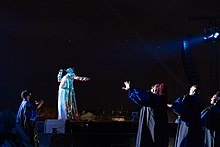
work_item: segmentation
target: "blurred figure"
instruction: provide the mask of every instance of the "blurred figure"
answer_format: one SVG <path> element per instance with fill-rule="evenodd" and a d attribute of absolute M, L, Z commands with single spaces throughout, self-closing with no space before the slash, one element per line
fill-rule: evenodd
<path fill-rule="evenodd" d="M 200 114 L 202 110 L 202 103 L 201 99 L 199 95 L 199 89 L 198 85 L 193 85 L 190 89 L 189 94 L 177 99 L 174 103 L 173 105 L 168 105 L 179 117 L 179 121 L 177 129 L 175 144 L 175 147 L 203 147 L 203 137 L 201 119 Z"/>
<path fill-rule="evenodd" d="M 167 86 L 164 84 L 157 84 L 152 86 L 150 91 L 147 91 L 136 88 L 130 86 L 130 82 L 125 81 L 127 82 L 124 82 L 125 87 L 121 88 L 123 89 L 127 91 L 128 91 L 128 95 L 129 99 L 130 99 L 139 106 L 141 106 L 138 131 L 136 142 L 136 147 L 143 147 L 147 146 L 152 147 L 167 147 L 168 145 L 168 128 L 167 107 L 166 108 L 167 101 Z"/>
<path fill-rule="evenodd" d="M 75 95 L 73 82 L 75 81 L 73 80 L 82 81 L 86 81 L 90 80 L 89 78 L 85 77 L 81 77 L 76 75 L 75 73 L 75 69 L 73 68 L 68 68 L 66 71 L 66 75 L 62 77 L 63 71 L 63 69 L 60 69 L 57 78 L 58 78 L 58 82 L 60 82 L 58 96 L 58 119 L 69 119 L 78 120 L 79 118 L 78 112 Z"/>
<path fill-rule="evenodd" d="M 10 110 L 8 109 L 4 109 L 0 111 L 0 145 L 1 147 L 5 147 L 18 146 L 16 147 L 30 146 L 30 140 L 29 138 L 24 132 L 20 126 L 16 124 L 16 117 L 14 113 Z"/>
<path fill-rule="evenodd" d="M 16 122 L 24 131 L 30 138 L 31 145 L 35 147 L 37 147 L 39 143 L 38 136 L 37 128 L 36 124 L 36 120 L 38 116 L 37 111 L 37 109 L 39 109 L 43 103 L 42 99 L 40 102 L 36 102 L 37 105 L 36 108 L 33 107 L 30 102 L 31 94 L 29 91 L 25 90 L 21 93 L 22 102 L 19 108 L 17 115 Z"/>
<path fill-rule="evenodd" d="M 204 141 L 205 145 L 204 147 L 219 147 L 220 145 L 220 125 L 219 127 L 220 121 L 220 91 L 218 91 L 211 99 L 210 103 L 211 105 L 207 107 L 207 108 L 203 110 L 201 114 L 201 118 L 203 123 L 203 128 L 205 133 L 205 137 Z"/>

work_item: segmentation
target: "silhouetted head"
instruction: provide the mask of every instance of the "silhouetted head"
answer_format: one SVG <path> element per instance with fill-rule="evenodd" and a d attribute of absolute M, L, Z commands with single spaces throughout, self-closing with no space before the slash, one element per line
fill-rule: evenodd
<path fill-rule="evenodd" d="M 9 109 L 2 109 L 4 110 L 0 110 L 0 119 L 1 117 L 0 122 L 0 135 L 4 135 L 11 131 L 11 129 L 15 127 L 16 123 L 16 117 L 14 113 Z"/>
<path fill-rule="evenodd" d="M 156 84 L 151 87 L 151 92 L 154 94 L 159 94 L 157 95 L 163 96 L 167 95 L 167 85 L 163 83 L 159 83 L 161 84 Z"/>
<path fill-rule="evenodd" d="M 167 85 L 163 83 L 162 83 L 160 84 L 159 85 L 158 90 L 158 94 L 161 96 L 166 96 L 167 94 Z"/>
<path fill-rule="evenodd" d="M 158 92 L 159 89 L 158 89 L 160 85 L 158 84 L 154 84 L 156 85 L 151 86 L 151 92 L 154 94 L 158 94 L 159 90 Z"/>
<path fill-rule="evenodd" d="M 69 73 L 75 73 L 76 71 L 76 69 L 74 68 L 70 68 L 66 69 L 66 72 Z"/>
<path fill-rule="evenodd" d="M 200 85 L 194 85 L 192 86 L 191 87 L 189 93 L 189 95 L 195 95 L 199 94 L 200 87 L 198 86 Z"/>
<path fill-rule="evenodd" d="M 27 90 L 23 90 L 21 94 L 21 98 L 23 98 L 29 101 L 31 96 L 31 92 L 30 92 Z"/>
<path fill-rule="evenodd" d="M 213 95 L 211 99 L 210 104 L 215 104 L 219 101 L 220 97 L 220 91 L 217 92 L 217 93 Z"/>

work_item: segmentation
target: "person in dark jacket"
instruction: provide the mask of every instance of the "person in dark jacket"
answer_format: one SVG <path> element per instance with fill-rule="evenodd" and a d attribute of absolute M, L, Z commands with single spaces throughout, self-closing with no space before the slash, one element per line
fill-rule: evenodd
<path fill-rule="evenodd" d="M 21 93 L 22 102 L 19 108 L 16 119 L 16 122 L 24 131 L 30 138 L 31 145 L 35 147 L 37 147 L 39 143 L 38 136 L 37 128 L 36 124 L 37 116 L 38 118 L 37 110 L 43 103 L 42 99 L 40 102 L 36 102 L 37 105 L 36 108 L 33 107 L 30 102 L 31 94 L 29 91 L 25 90 Z"/>
<path fill-rule="evenodd" d="M 190 90 L 189 94 L 179 98 L 172 104 L 174 105 L 168 105 L 179 117 L 179 121 L 177 129 L 175 144 L 175 147 L 203 147 L 203 136 L 201 120 L 200 114 L 202 110 L 202 101 L 200 96 L 199 95 L 199 89 L 198 85 L 193 85 L 190 89 Z"/>
<path fill-rule="evenodd" d="M 204 147 L 220 147 L 220 126 L 219 128 L 220 120 L 220 91 L 218 91 L 211 99 L 210 103 L 211 105 L 204 109 L 201 114 L 202 124 L 203 122 L 203 127 L 205 135 L 204 140 Z"/>
<path fill-rule="evenodd" d="M 167 110 L 166 106 L 167 102 L 167 86 L 164 84 L 159 84 L 153 85 L 150 91 L 147 91 L 132 87 L 130 87 L 130 82 L 125 81 L 127 82 L 124 82 L 125 87 L 121 88 L 128 91 L 128 95 L 129 99 L 130 99 L 139 106 L 141 107 L 137 137 L 136 142 L 136 147 L 144 146 L 155 147 L 167 147 L 168 145 L 168 131 L 167 126 L 168 128 Z"/>

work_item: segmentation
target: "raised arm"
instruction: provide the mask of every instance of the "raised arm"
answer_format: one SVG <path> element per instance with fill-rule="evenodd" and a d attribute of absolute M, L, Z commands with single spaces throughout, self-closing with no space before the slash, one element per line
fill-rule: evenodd
<path fill-rule="evenodd" d="M 63 71 L 63 69 L 60 69 L 58 74 L 57 77 L 58 82 L 61 82 Z"/>
<path fill-rule="evenodd" d="M 90 78 L 78 76 L 74 76 L 73 79 L 79 81 L 89 81 L 90 79 Z"/>
<path fill-rule="evenodd" d="M 130 81 L 125 81 L 124 84 L 126 86 L 121 88 L 127 91 L 128 91 L 128 98 L 130 99 L 136 104 L 140 106 L 143 105 L 150 105 L 150 98 L 146 91 L 144 90 L 143 90 L 136 88 L 131 88 L 130 83 Z"/>

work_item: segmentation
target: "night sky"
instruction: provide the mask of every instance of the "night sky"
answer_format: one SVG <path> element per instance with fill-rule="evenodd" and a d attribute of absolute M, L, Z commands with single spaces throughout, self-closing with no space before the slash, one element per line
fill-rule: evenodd
<path fill-rule="evenodd" d="M 0 107 L 6 107 L 15 110 L 20 106 L 20 94 L 23 89 L 28 89 L 32 91 L 33 95 L 33 99 L 45 99 L 45 107 L 57 108 L 57 97 L 59 84 L 56 78 L 60 68 L 76 67 L 77 71 L 77 75 L 90 77 L 92 81 L 86 82 L 75 82 L 75 89 L 77 97 L 78 106 L 80 110 L 105 109 L 119 109 L 123 104 L 123 109 L 133 110 L 138 107 L 127 98 L 126 92 L 121 89 L 124 80 L 130 80 L 136 86 L 143 88 L 148 88 L 153 84 L 160 82 L 164 82 L 168 84 L 169 92 L 169 101 L 171 101 L 187 92 L 189 87 L 189 83 L 183 69 L 181 55 L 181 42 L 185 35 L 190 33 L 193 36 L 201 36 L 203 27 L 209 23 L 205 20 L 189 21 L 188 17 L 213 16 L 220 16 L 220 0 L 214 0 L 210 1 L 174 0 L 95 0 L 35 0 L 29 1 L 5 0 L 0 2 L 0 66 L 1 70 L 0 81 Z M 208 91 L 209 85 L 208 48 L 203 42 L 192 48 L 192 52 L 197 70 L 201 79 L 202 85 L 202 97 L 207 105 L 210 94 Z"/>

